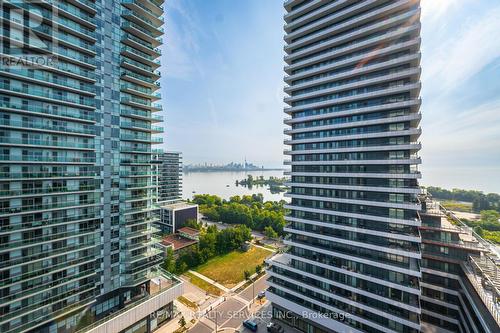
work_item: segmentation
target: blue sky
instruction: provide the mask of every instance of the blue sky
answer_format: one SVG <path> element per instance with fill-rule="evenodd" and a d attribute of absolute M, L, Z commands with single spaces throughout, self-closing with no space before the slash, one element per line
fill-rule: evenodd
<path fill-rule="evenodd" d="M 163 48 L 162 89 L 165 118 L 165 148 L 182 151 L 186 163 L 210 162 L 214 163 L 247 160 L 268 166 L 281 166 L 283 158 L 283 41 L 282 0 L 167 0 L 166 5 L 166 34 Z M 496 0 L 422 0 L 422 92 L 423 106 L 422 164 L 423 184 L 500 192 L 500 2 Z"/>

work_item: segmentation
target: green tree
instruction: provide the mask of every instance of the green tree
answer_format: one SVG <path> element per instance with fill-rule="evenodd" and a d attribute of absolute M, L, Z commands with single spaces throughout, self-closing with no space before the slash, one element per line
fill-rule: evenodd
<path fill-rule="evenodd" d="M 168 248 L 167 249 L 166 256 L 163 264 L 163 268 L 167 271 L 172 273 L 176 271 L 176 264 L 174 256 L 174 252 L 172 248 L 170 247 Z"/>
<path fill-rule="evenodd" d="M 264 233 L 268 238 L 273 239 L 278 238 L 278 235 L 274 229 L 270 226 L 266 226 L 264 229 Z"/>
<path fill-rule="evenodd" d="M 183 315 L 178 322 L 178 323 L 183 329 L 186 325 L 186 321 Z"/>
<path fill-rule="evenodd" d="M 257 265 L 255 268 L 255 272 L 258 274 L 260 274 L 262 271 L 262 267 L 261 265 Z"/>
<path fill-rule="evenodd" d="M 246 281 L 250 280 L 251 274 L 248 270 L 245 270 L 244 272 L 244 276 L 245 280 L 248 280 Z"/>
<path fill-rule="evenodd" d="M 201 230 L 202 226 L 202 223 L 197 223 L 199 222 L 195 219 L 188 219 L 187 221 L 186 219 L 185 226 L 188 227 L 198 230 Z"/>

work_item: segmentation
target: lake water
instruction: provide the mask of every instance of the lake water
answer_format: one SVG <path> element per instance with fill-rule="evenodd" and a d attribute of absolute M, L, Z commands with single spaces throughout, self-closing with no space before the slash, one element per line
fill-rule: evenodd
<path fill-rule="evenodd" d="M 236 186 L 236 180 L 240 181 L 247 178 L 248 175 L 252 175 L 254 178 L 262 176 L 266 179 L 270 177 L 283 177 L 283 170 L 271 170 L 269 171 L 243 171 L 233 172 L 229 171 L 225 172 L 191 172 L 183 174 L 183 199 L 191 199 L 196 194 L 212 194 L 220 196 L 224 199 L 228 199 L 232 196 L 237 195 L 248 195 L 262 193 L 265 201 L 278 201 L 285 198 L 283 196 L 284 192 L 273 194 L 270 192 L 268 186 L 261 186 L 263 187 L 254 186 L 250 189 L 243 186 Z"/>

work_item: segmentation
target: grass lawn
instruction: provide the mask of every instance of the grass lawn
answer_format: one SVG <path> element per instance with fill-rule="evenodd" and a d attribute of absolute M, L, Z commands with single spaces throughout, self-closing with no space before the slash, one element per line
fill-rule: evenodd
<path fill-rule="evenodd" d="M 197 304 L 191 301 L 185 297 L 183 296 L 179 296 L 177 299 L 179 302 L 190 308 L 195 311 L 199 308 L 198 307 Z"/>
<path fill-rule="evenodd" d="M 472 211 L 472 203 L 462 202 L 450 200 L 443 200 L 441 203 L 444 207 L 450 210 L 454 211 L 471 213 Z"/>
<path fill-rule="evenodd" d="M 257 265 L 261 265 L 266 258 L 272 254 L 270 251 L 252 246 L 251 249 L 246 252 L 238 251 L 234 251 L 224 255 L 213 258 L 196 268 L 195 271 L 213 280 L 214 280 L 228 288 L 232 288 L 233 287 L 244 279 L 244 271 L 247 270 L 253 274 Z"/>
<path fill-rule="evenodd" d="M 184 275 L 189 278 L 190 282 L 191 283 L 201 289 L 207 292 L 212 295 L 219 296 L 223 295 L 223 291 L 202 279 L 188 272 L 187 271 Z"/>

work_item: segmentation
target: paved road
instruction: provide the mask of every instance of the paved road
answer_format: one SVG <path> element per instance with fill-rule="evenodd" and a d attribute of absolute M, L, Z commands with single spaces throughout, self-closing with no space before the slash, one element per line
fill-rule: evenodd
<path fill-rule="evenodd" d="M 214 330 L 210 328 L 210 327 L 199 321 L 198 321 L 195 326 L 193 326 L 190 330 L 189 328 L 189 333 L 212 333 Z"/>
<path fill-rule="evenodd" d="M 266 280 L 270 277 L 266 274 L 257 281 L 254 283 L 255 291 L 255 297 L 257 297 L 258 293 L 267 289 L 268 285 Z M 252 301 L 253 291 L 252 285 L 248 286 L 246 289 L 239 293 L 239 296 L 248 301 Z"/>
<path fill-rule="evenodd" d="M 246 305 L 237 300 L 233 298 L 229 298 L 207 314 L 208 319 L 209 319 L 215 323 L 217 321 L 219 327 L 223 327 L 221 325 L 232 318 L 239 310 Z"/>
<path fill-rule="evenodd" d="M 253 292 L 252 284 L 238 294 L 237 298 L 228 294 L 225 301 L 207 313 L 205 321 L 211 320 L 205 324 L 199 321 L 194 327 L 189 330 L 190 333 L 207 333 L 215 331 L 210 327 L 206 324 L 215 324 L 215 318 L 217 315 L 217 320 L 218 328 L 231 328 L 238 329 L 242 332 L 251 332 L 241 327 L 243 321 L 251 317 L 248 307 L 252 300 Z M 266 332 L 266 326 L 270 319 L 270 311 L 269 302 L 259 311 L 261 312 L 256 320 L 258 323 L 259 328 L 258 332 Z M 266 281 L 269 276 L 265 275 L 255 282 L 255 296 L 257 296 L 260 291 L 264 291 L 268 287 Z"/>
<path fill-rule="evenodd" d="M 267 332 L 267 324 L 272 321 L 277 323 L 284 328 L 285 333 L 301 333 L 301 332 L 281 322 L 279 322 L 271 318 L 272 311 L 271 310 L 271 305 L 268 301 L 256 314 L 256 315 L 251 318 L 257 323 L 258 327 L 257 333 L 263 333 Z M 236 327 L 240 332 L 244 333 L 248 333 L 253 332 L 241 326 L 240 327 Z"/>

